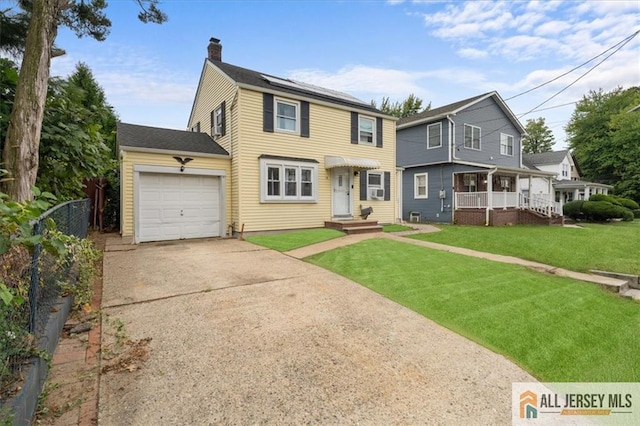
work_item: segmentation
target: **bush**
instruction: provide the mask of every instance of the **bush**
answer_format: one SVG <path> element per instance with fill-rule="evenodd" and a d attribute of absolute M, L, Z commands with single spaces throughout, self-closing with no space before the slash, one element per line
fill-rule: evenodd
<path fill-rule="evenodd" d="M 633 211 L 634 217 L 640 219 L 640 209 L 634 209 Z"/>
<path fill-rule="evenodd" d="M 587 219 L 598 221 L 607 221 L 611 219 L 620 219 L 629 220 L 629 214 L 633 215 L 633 213 L 627 208 L 605 201 L 593 201 L 589 200 L 584 202 L 581 209 Z"/>
<path fill-rule="evenodd" d="M 615 197 L 619 204 L 628 209 L 633 211 L 634 210 L 640 209 L 640 206 L 633 200 L 627 198 L 619 197 Z"/>
<path fill-rule="evenodd" d="M 584 200 L 576 200 L 567 203 L 563 205 L 563 214 L 569 217 L 574 220 L 583 218 L 582 207 Z"/>
<path fill-rule="evenodd" d="M 590 196 L 588 201 L 599 202 L 609 202 L 609 203 L 622 206 L 622 205 L 617 197 L 611 195 L 605 194 L 595 194 Z"/>

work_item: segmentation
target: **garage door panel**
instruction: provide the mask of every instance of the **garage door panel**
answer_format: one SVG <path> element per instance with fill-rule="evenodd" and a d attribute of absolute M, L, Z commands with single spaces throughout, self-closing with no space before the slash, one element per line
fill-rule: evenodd
<path fill-rule="evenodd" d="M 170 174 L 140 173 L 139 180 L 139 241 L 152 241 L 219 236 L 221 211 L 220 200 L 220 178 L 212 176 L 199 176 Z"/>

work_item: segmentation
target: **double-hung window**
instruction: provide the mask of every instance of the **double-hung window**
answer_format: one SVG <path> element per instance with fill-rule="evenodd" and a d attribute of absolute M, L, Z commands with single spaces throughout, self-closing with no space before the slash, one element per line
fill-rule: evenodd
<path fill-rule="evenodd" d="M 261 189 L 260 194 L 261 202 L 317 202 L 317 163 L 313 162 L 306 162 L 283 160 L 276 158 L 261 158 L 260 162 L 261 174 Z"/>
<path fill-rule="evenodd" d="M 427 147 L 428 149 L 440 147 L 442 146 L 441 127 L 441 123 L 437 123 L 427 126 L 427 137 L 428 143 Z"/>
<path fill-rule="evenodd" d="M 385 198 L 384 189 L 384 172 L 367 172 L 367 192 L 369 200 L 374 199 L 382 200 Z"/>
<path fill-rule="evenodd" d="M 502 133 L 500 135 L 500 152 L 502 155 L 513 156 L 514 142 L 514 137 L 510 135 Z"/>
<path fill-rule="evenodd" d="M 359 127 L 359 137 L 358 142 L 364 144 L 375 145 L 376 143 L 375 136 L 376 138 L 376 119 L 367 117 L 360 116 L 358 121 Z"/>
<path fill-rule="evenodd" d="M 428 199 L 428 173 L 415 173 L 414 176 L 414 199 Z"/>
<path fill-rule="evenodd" d="M 221 105 L 213 111 L 212 129 L 212 136 L 219 136 L 223 135 L 223 105 Z"/>
<path fill-rule="evenodd" d="M 299 132 L 299 103 L 275 99 L 276 119 L 276 130 L 284 132 L 297 133 Z"/>
<path fill-rule="evenodd" d="M 481 131 L 480 127 L 475 126 L 466 124 L 464 126 L 464 147 L 470 149 L 476 150 L 480 150 L 481 138 Z"/>

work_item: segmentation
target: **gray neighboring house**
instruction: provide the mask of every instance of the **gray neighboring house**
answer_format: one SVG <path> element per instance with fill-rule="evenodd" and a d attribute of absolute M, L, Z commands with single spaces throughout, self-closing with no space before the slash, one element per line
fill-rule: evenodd
<path fill-rule="evenodd" d="M 555 173 L 523 168 L 521 157 L 521 139 L 525 132 L 524 128 L 497 92 L 490 92 L 401 119 L 397 123 L 396 135 L 397 139 L 396 159 L 402 175 L 401 191 L 402 218 L 408 221 L 429 221 L 449 223 L 499 225 L 511 223 L 557 223 L 562 221 L 561 212 L 556 209 L 551 190 L 551 182 Z M 520 178 L 535 178 L 546 180 L 549 190 L 532 198 L 523 196 L 520 191 Z"/>

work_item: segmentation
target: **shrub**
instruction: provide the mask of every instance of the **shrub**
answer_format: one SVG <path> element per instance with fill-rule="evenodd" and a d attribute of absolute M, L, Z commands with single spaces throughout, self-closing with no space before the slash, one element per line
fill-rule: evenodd
<path fill-rule="evenodd" d="M 596 221 L 606 221 L 612 219 L 621 219 L 628 218 L 631 211 L 620 205 L 613 204 L 606 201 L 592 201 L 590 200 L 583 203 L 581 210 L 588 219 Z"/>
<path fill-rule="evenodd" d="M 611 195 L 605 194 L 595 194 L 590 196 L 588 201 L 599 202 L 609 202 L 609 203 L 622 206 L 622 205 L 619 200 L 619 198 Z"/>
<path fill-rule="evenodd" d="M 584 202 L 583 200 L 576 200 L 567 203 L 563 205 L 563 214 L 573 219 L 580 219 L 584 216 L 582 213 L 582 206 Z"/>
<path fill-rule="evenodd" d="M 634 210 L 640 209 L 640 206 L 633 200 L 627 198 L 619 197 L 615 197 L 619 204 L 628 209 L 633 211 Z"/>
<path fill-rule="evenodd" d="M 634 217 L 640 219 L 640 209 L 634 209 L 633 211 Z"/>

